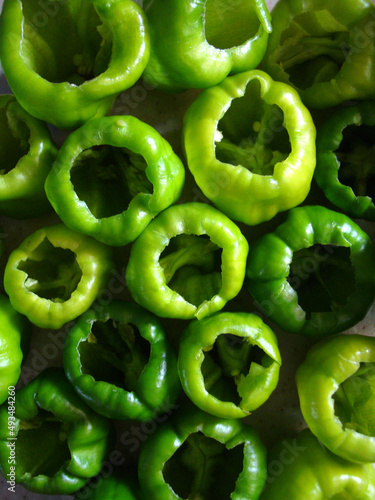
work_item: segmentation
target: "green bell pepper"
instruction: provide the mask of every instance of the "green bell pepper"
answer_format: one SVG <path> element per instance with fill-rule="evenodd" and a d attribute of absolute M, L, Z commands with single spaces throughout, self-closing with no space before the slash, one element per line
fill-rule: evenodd
<path fill-rule="evenodd" d="M 255 300 L 269 318 L 287 332 L 314 337 L 338 333 L 353 326 L 364 318 L 374 299 L 375 293 L 374 277 L 375 269 L 374 253 L 370 238 L 359 226 L 346 216 L 321 206 L 306 206 L 295 208 L 288 213 L 285 221 L 272 232 L 260 237 L 250 248 L 246 278 L 247 287 Z"/>
<path fill-rule="evenodd" d="M 276 387 L 278 382 L 281 359 L 276 337 L 273 332 L 257 315 L 245 313 L 218 313 L 207 318 L 192 321 L 182 335 L 179 346 L 178 363 L 179 374 L 183 389 L 194 404 L 208 413 L 225 418 L 243 418 L 265 402 Z"/>
<path fill-rule="evenodd" d="M 67 376 L 77 392 L 87 404 L 97 412 L 110 418 L 124 420 L 128 419 L 151 420 L 168 403 L 174 404 L 180 391 L 180 385 L 177 370 L 177 361 L 174 349 L 168 340 L 162 325 L 155 316 L 135 304 L 122 301 L 113 301 L 103 308 L 95 307 L 80 317 L 67 336 L 64 351 L 64 365 Z"/>
<path fill-rule="evenodd" d="M 266 450 L 255 429 L 239 420 L 221 419 L 197 410 L 196 408 L 182 408 L 181 412 L 162 424 L 143 444 L 140 452 L 138 473 L 144 498 L 151 500 L 175 500 L 185 498 L 198 498 L 204 500 L 227 500 L 258 499 L 266 478 Z"/>
<path fill-rule="evenodd" d="M 131 0 L 112 0 L 107 2 L 103 0 L 47 0 L 41 5 L 33 0 L 5 0 L 0 20 L 0 50 L 2 67 L 10 87 L 21 105 L 33 116 L 51 123 L 60 128 L 73 128 L 96 116 L 103 116 L 111 107 L 117 95 L 133 85 L 140 77 L 148 61 L 150 45 L 147 21 L 141 8 Z"/>
<path fill-rule="evenodd" d="M 48 198 L 57 213 L 66 225 L 75 230 L 91 236 L 111 246 L 123 246 L 137 238 L 150 221 L 160 212 L 176 201 L 180 195 L 184 182 L 185 171 L 183 165 L 166 140 L 162 138 L 156 130 L 132 116 L 112 116 L 90 120 L 79 129 L 70 134 L 60 150 L 55 163 L 47 179 L 45 186 Z"/>
<path fill-rule="evenodd" d="M 44 182 L 53 164 L 57 151 L 47 127 L 44 123 L 30 116 L 18 103 L 12 95 L 0 95 L 0 154 L 2 162 L 2 167 L 0 171 L 0 213 L 5 216 L 22 219 L 40 215 L 51 209 L 44 190 Z"/>
<path fill-rule="evenodd" d="M 110 475 L 100 479 L 98 486 L 95 482 L 93 485 L 88 484 L 81 490 L 76 493 L 75 500 L 140 500 L 139 486 L 135 484 L 134 478 L 127 474 L 122 474 L 118 471 Z"/>
<path fill-rule="evenodd" d="M 144 7 L 149 22 L 151 43 L 150 57 L 143 76 L 150 85 L 171 91 L 179 91 L 191 88 L 205 88 L 218 84 L 230 73 L 238 73 L 255 68 L 260 62 L 265 52 L 269 34 L 272 30 L 270 15 L 264 0 L 238 0 L 232 3 L 221 0 L 209 0 L 188 1 L 170 0 L 167 9 L 164 0 L 148 0 Z"/>
<path fill-rule="evenodd" d="M 4 275 L 4 287 L 14 308 L 19 312 L 27 316 L 33 324 L 42 328 L 58 329 L 66 323 L 74 319 L 87 310 L 95 299 L 99 292 L 106 284 L 113 266 L 111 249 L 91 238 L 72 231 L 62 224 L 56 224 L 38 230 L 26 238 L 17 249 L 13 250 L 8 259 Z"/>
<path fill-rule="evenodd" d="M 237 295 L 241 289 L 244 281 L 248 243 L 237 226 L 222 213 L 210 206 L 202 203 L 191 202 L 170 207 L 156 217 L 146 228 L 133 245 L 126 271 L 126 279 L 129 290 L 136 302 L 161 317 L 185 319 L 202 318 L 223 308 L 226 303 Z"/>
<path fill-rule="evenodd" d="M 334 453 L 348 460 L 355 462 L 375 462 L 375 338 L 355 334 L 335 336 L 322 341 L 309 350 L 306 358 L 297 370 L 296 379 L 302 413 L 309 427 L 322 443 Z"/>
<path fill-rule="evenodd" d="M 314 500 L 337 499 L 373 500 L 375 496 L 375 470 L 372 464 L 355 464 L 339 458 L 324 447 L 313 435 L 309 430 L 305 429 L 293 439 L 286 439 L 276 445 L 271 451 L 268 458 L 269 468 L 269 474 L 265 488 L 259 500 Z"/>
<path fill-rule="evenodd" d="M 375 191 L 374 187 L 375 171 L 374 165 L 375 161 L 375 142 L 373 138 L 375 129 L 375 104 L 371 102 L 363 102 L 357 105 L 348 106 L 334 113 L 321 127 L 318 131 L 317 140 L 317 166 L 315 172 L 315 180 L 324 193 L 328 200 L 352 217 L 375 221 Z"/>
<path fill-rule="evenodd" d="M 215 87 L 203 91 L 188 109 L 184 119 L 183 140 L 188 166 L 204 195 L 224 213 L 233 219 L 251 225 L 269 220 L 281 211 L 287 210 L 301 203 L 308 194 L 316 163 L 315 138 L 316 130 L 310 114 L 293 88 L 283 83 L 274 81 L 262 71 L 255 70 L 229 77 Z"/>
<path fill-rule="evenodd" d="M 261 67 L 274 79 L 292 85 L 297 89 L 306 105 L 311 108 L 325 108 L 337 105 L 349 100 L 375 98 L 375 39 L 373 35 L 375 8 L 370 0 L 343 0 L 339 2 L 335 0 L 279 0 L 272 12 L 273 29 Z"/>
<path fill-rule="evenodd" d="M 0 405 L 8 398 L 10 388 L 16 385 L 20 376 L 21 370 L 21 365 L 25 352 L 27 349 L 29 340 L 31 333 L 31 326 L 25 317 L 17 313 L 11 305 L 8 298 L 4 295 L 0 295 L 0 381 Z"/>
<path fill-rule="evenodd" d="M 16 391 L 14 420 L 9 420 L 8 408 L 5 403 L 0 409 L 0 467 L 5 478 L 14 477 L 13 481 L 32 491 L 47 494 L 71 494 L 83 486 L 88 479 L 98 474 L 110 448 L 114 443 L 114 432 L 110 421 L 95 413 L 78 397 L 60 369 L 49 368 L 27 385 Z"/>

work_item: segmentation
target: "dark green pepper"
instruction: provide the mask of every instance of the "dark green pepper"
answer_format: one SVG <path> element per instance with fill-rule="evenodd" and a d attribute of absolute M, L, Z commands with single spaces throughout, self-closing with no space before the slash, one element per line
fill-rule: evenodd
<path fill-rule="evenodd" d="M 0 95 L 0 155 L 1 159 L 0 180 L 0 214 L 21 219 L 40 215 L 51 209 L 44 190 L 44 182 L 51 168 L 57 153 L 57 149 L 52 140 L 47 127 L 44 123 L 31 116 L 21 107 L 12 95 Z"/>
<path fill-rule="evenodd" d="M 311 108 L 325 108 L 337 105 L 349 100 L 375 98 L 375 41 L 373 30 L 375 8 L 371 0 L 343 0 L 339 2 L 335 0 L 279 0 L 272 12 L 273 29 L 262 64 L 263 69 L 274 79 L 294 86 L 299 92 L 304 103 Z"/>
<path fill-rule="evenodd" d="M 224 418 L 243 418 L 265 402 L 276 387 L 278 381 L 281 359 L 276 337 L 272 331 L 257 315 L 244 313 L 218 313 L 207 318 L 192 321 L 181 337 L 179 348 L 178 364 L 180 377 L 183 388 L 193 403 L 206 412 Z"/>
<path fill-rule="evenodd" d="M 279 213 L 300 204 L 308 195 L 316 163 L 315 127 L 308 109 L 303 105 L 297 92 L 290 86 L 273 80 L 264 72 L 255 70 L 229 77 L 215 87 L 203 91 L 188 110 L 184 118 L 183 137 L 188 166 L 202 192 L 221 211 L 235 220 L 252 225 L 267 221 Z"/>
<path fill-rule="evenodd" d="M 4 286 L 14 308 L 19 312 L 27 316 L 32 323 L 39 327 L 57 329 L 66 323 L 76 318 L 90 307 L 99 292 L 106 284 L 113 266 L 111 249 L 91 238 L 72 231 L 62 224 L 56 224 L 38 230 L 23 241 L 20 246 L 10 254 L 5 270 L 4 279 Z"/>
<path fill-rule="evenodd" d="M 334 113 L 318 130 L 317 141 L 317 166 L 315 172 L 315 180 L 324 193 L 328 200 L 352 217 L 375 221 L 375 191 L 374 187 L 375 175 L 375 142 L 374 138 L 375 128 L 375 104 L 371 102 L 363 102 L 357 105 L 348 106 Z"/>
<path fill-rule="evenodd" d="M 375 294 L 374 276 L 375 270 L 375 261 L 373 248 L 369 236 L 355 223 L 345 215 L 333 211 L 321 206 L 305 206 L 293 209 L 288 213 L 285 221 L 276 228 L 274 232 L 264 235 L 250 247 L 247 269 L 246 283 L 251 294 L 266 315 L 287 332 L 314 337 L 338 333 L 353 326 L 364 318 L 373 302 Z"/>
<path fill-rule="evenodd" d="M 67 336 L 64 351 L 64 366 L 68 378 L 78 393 L 90 407 L 102 415 L 115 419 L 127 419 L 150 420 L 168 404 L 174 404 L 180 391 L 175 352 L 167 337 L 161 324 L 155 316 L 135 304 L 122 301 L 113 301 L 106 306 L 93 308 L 80 317 Z"/>
<path fill-rule="evenodd" d="M 148 61 L 150 48 L 147 22 L 141 8 L 131 0 L 112 0 L 108 2 L 101 0 L 47 0 L 41 5 L 33 0 L 5 0 L 0 19 L 0 50 L 2 66 L 9 85 L 21 105 L 33 116 L 51 123 L 60 128 L 71 128 L 79 126 L 92 117 L 105 115 L 119 93 L 132 86 L 140 77 Z"/>
<path fill-rule="evenodd" d="M 158 427 L 157 431 L 144 442 L 140 453 L 138 473 L 144 498 L 151 500 L 175 500 L 185 498 L 198 498 L 204 500 L 240 500 L 244 499 L 253 500 L 258 499 L 266 478 L 266 450 L 255 430 L 241 421 L 233 419 L 221 419 L 197 410 L 196 408 L 181 408 L 182 411 Z"/>
<path fill-rule="evenodd" d="M 92 411 L 75 393 L 73 388 L 66 379 L 62 370 L 52 368 L 43 372 L 26 386 L 16 391 L 15 402 L 14 420 L 9 420 L 8 406 L 5 404 L 0 407 L 0 467 L 5 478 L 14 477 L 15 484 L 21 484 L 31 491 L 48 494 L 71 494 L 83 486 L 88 479 L 98 474 L 110 448 L 113 444 L 114 433 L 110 421 Z"/>
<path fill-rule="evenodd" d="M 372 464 L 356 464 L 342 459 L 333 454 L 318 441 L 309 430 L 305 429 L 293 439 L 286 439 L 276 445 L 269 454 L 268 461 L 269 474 L 265 488 L 259 500 L 314 500 L 337 499 L 373 500 L 375 496 L 375 470 Z"/>
<path fill-rule="evenodd" d="M 223 0 L 187 0 L 183 2 L 179 0 L 169 0 L 167 9 L 164 0 L 148 0 L 144 6 L 150 26 L 151 46 L 150 58 L 143 76 L 150 85 L 171 91 L 178 91 L 190 88 L 205 88 L 218 84 L 230 73 L 238 73 L 255 68 L 260 62 L 266 49 L 269 34 L 272 30 L 270 15 L 264 0 L 239 0 L 232 4 Z"/>
<path fill-rule="evenodd" d="M 334 453 L 345 459 L 355 462 L 362 463 L 366 462 L 371 463 L 375 462 L 375 338 L 361 335 L 352 335 L 335 336 L 324 340 L 312 347 L 297 371 L 296 378 L 302 413 L 309 427 L 322 443 Z"/>
<path fill-rule="evenodd" d="M 31 326 L 25 317 L 16 312 L 11 305 L 8 298 L 4 295 L 0 295 L 0 381 L 0 405 L 7 399 L 9 388 L 16 385 L 20 376 L 21 370 L 21 365 L 26 349 L 27 351 L 28 343 L 31 333 Z"/>
<path fill-rule="evenodd" d="M 139 304 L 161 317 L 185 319 L 202 318 L 222 309 L 227 301 L 235 297 L 242 288 L 245 272 L 248 243 L 237 226 L 227 217 L 211 206 L 201 203 L 191 202 L 170 207 L 156 217 L 146 228 L 133 245 L 126 273 L 126 279 L 130 293 Z"/>
<path fill-rule="evenodd" d="M 134 478 L 128 473 L 120 473 L 120 470 L 110 475 L 103 478 L 99 478 L 98 483 L 96 482 L 87 485 L 81 490 L 76 493 L 75 500 L 84 500 L 88 499 L 93 500 L 141 500 L 139 491 L 139 487 L 135 482 Z"/>
<path fill-rule="evenodd" d="M 150 221 L 160 212 L 179 199 L 184 182 L 185 173 L 183 165 L 166 140 L 152 127 L 132 116 L 112 116 L 91 120 L 70 135 L 61 148 L 53 168 L 47 179 L 45 187 L 48 198 L 57 213 L 66 225 L 75 230 L 91 236 L 111 246 L 123 246 L 137 238 Z"/>

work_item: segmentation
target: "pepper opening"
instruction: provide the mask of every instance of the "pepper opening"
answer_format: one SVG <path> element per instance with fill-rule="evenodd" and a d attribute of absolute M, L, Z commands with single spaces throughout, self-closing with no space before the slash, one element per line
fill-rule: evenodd
<path fill-rule="evenodd" d="M 341 184 L 351 187 L 356 196 L 368 196 L 375 201 L 375 142 L 374 138 L 375 130 L 375 126 L 365 125 L 349 125 L 343 131 L 343 138 L 338 149 L 335 152 L 337 158 L 340 163 L 340 167 L 338 171 L 338 178 Z"/>
<path fill-rule="evenodd" d="M 243 468 L 244 445 L 240 444 L 228 450 L 225 445 L 212 438 L 207 437 L 201 431 L 189 435 L 182 445 L 164 465 L 163 472 L 164 479 L 178 496 L 185 499 L 227 500 L 235 490 L 237 480 Z"/>
<path fill-rule="evenodd" d="M 204 360 L 201 367 L 206 390 L 211 394 L 222 401 L 231 402 L 237 406 L 241 406 L 242 397 L 239 395 L 238 386 L 245 377 L 250 373 L 253 363 L 260 367 L 267 368 L 273 364 L 274 360 L 264 352 L 261 348 L 252 344 L 245 338 L 232 334 L 219 334 L 211 347 L 204 352 Z"/>
<path fill-rule="evenodd" d="M 284 126 L 284 114 L 280 107 L 275 104 L 269 105 L 261 98 L 261 89 L 259 80 L 253 79 L 248 84 L 242 97 L 233 99 L 229 108 L 218 124 L 215 141 L 215 153 L 218 160 L 224 163 L 228 163 L 234 166 L 240 166 L 258 175 L 273 175 L 275 165 L 285 160 L 291 152 L 291 147 L 288 133 Z"/>
<path fill-rule="evenodd" d="M 208 43 L 218 49 L 227 49 L 241 45 L 256 36 L 261 26 L 257 13 L 257 7 L 254 0 L 233 0 L 229 3 L 228 0 L 206 0 L 205 5 L 204 22 L 205 36 Z"/>
<path fill-rule="evenodd" d="M 160 257 L 160 264 L 164 271 L 166 282 L 171 289 L 178 293 L 188 302 L 198 307 L 200 305 L 207 300 L 211 300 L 213 296 L 217 295 L 220 291 L 222 283 L 221 270 L 221 260 L 222 250 L 215 244 L 210 239 L 207 235 L 191 235 L 183 234 L 172 238 Z"/>
<path fill-rule="evenodd" d="M 4 108 L 0 108 L 0 128 L 1 132 L 0 143 L 0 152 L 1 164 L 0 175 L 4 175 L 11 171 L 22 157 L 28 154 L 30 148 L 29 143 L 30 135 L 30 131 L 26 124 L 17 118 L 16 116 L 9 107 Z"/>
<path fill-rule="evenodd" d="M 65 463 L 71 461 L 71 454 L 68 446 L 67 437 L 67 424 L 58 419 L 55 415 L 40 408 L 38 414 L 30 420 L 20 420 L 19 431 L 15 441 L 18 473 L 20 476 L 27 472 L 34 477 L 41 475 L 51 477 L 57 473 Z"/>
<path fill-rule="evenodd" d="M 18 265 L 18 269 L 24 272 L 27 276 L 24 283 L 26 290 L 35 294 L 41 298 L 49 300 L 53 302 L 63 302 L 68 301 L 75 290 L 82 277 L 82 272 L 76 259 L 76 255 L 69 249 L 65 249 L 53 246 L 46 237 L 28 256 L 27 260 L 21 261 Z"/>
<path fill-rule="evenodd" d="M 350 377 L 343 382 L 333 396 L 335 413 L 339 417 L 344 429 L 352 429 L 361 434 L 371 437 L 375 437 L 375 396 L 374 392 L 375 384 L 375 363 L 360 363 L 358 370 Z"/>
<path fill-rule="evenodd" d="M 79 347 L 80 360 L 82 372 L 91 375 L 97 381 L 103 381 L 130 392 L 135 389 L 140 376 L 150 357 L 150 344 L 141 335 L 138 329 L 135 325 L 112 320 L 105 321 L 107 322 L 96 321 L 92 324 L 91 331 L 86 340 L 80 342 Z"/>
<path fill-rule="evenodd" d="M 351 52 L 350 37 L 347 27 L 339 23 L 328 9 L 323 9 L 304 13 L 294 17 L 289 26 L 281 35 L 279 47 L 276 51 L 274 57 L 275 62 L 280 65 L 289 76 L 290 82 L 300 89 L 305 90 L 317 83 L 329 82 L 336 77 L 345 61 Z"/>
<path fill-rule="evenodd" d="M 103 24 L 91 1 L 80 5 L 79 9 L 74 7 L 65 0 L 45 0 L 41 9 L 40 3 L 30 0 L 21 0 L 23 20 L 23 28 L 21 50 L 21 56 L 27 66 L 44 79 L 52 83 L 68 82 L 75 85 L 79 85 L 101 74 L 108 68 L 112 51 L 111 33 L 109 27 Z"/>
<path fill-rule="evenodd" d="M 355 285 L 355 275 L 354 268 L 350 259 L 350 249 L 346 247 L 330 245 L 325 245 L 317 244 L 307 248 L 294 252 L 290 268 L 290 273 L 288 277 L 288 282 L 298 294 L 298 301 L 300 306 L 306 313 L 306 319 L 310 319 L 313 312 L 331 312 L 334 305 L 342 306 L 346 304 L 348 298 L 352 292 Z"/>
<path fill-rule="evenodd" d="M 149 194 L 153 193 L 153 185 L 148 179 L 146 173 L 147 163 L 143 157 L 125 148 L 120 148 L 104 145 L 106 146 L 95 146 L 82 152 L 76 159 L 70 174 L 72 184 L 79 199 L 83 201 L 94 216 L 98 219 L 119 215 L 127 210 L 130 202 L 139 193 Z"/>

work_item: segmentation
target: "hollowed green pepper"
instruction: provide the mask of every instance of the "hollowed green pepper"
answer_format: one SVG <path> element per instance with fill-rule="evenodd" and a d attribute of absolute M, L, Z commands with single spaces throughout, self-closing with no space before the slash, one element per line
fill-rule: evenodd
<path fill-rule="evenodd" d="M 8 298 L 4 295 L 0 295 L 0 392 L 0 405 L 8 398 L 8 392 L 10 387 L 14 387 L 17 383 L 21 372 L 21 365 L 28 343 L 31 332 L 31 326 L 25 317 L 16 312 L 11 305 Z"/>
<path fill-rule="evenodd" d="M 264 0 L 238 0 L 231 2 L 220 0 L 207 0 L 187 1 L 169 0 L 167 9 L 164 0 L 155 0 L 146 2 L 145 9 L 150 26 L 151 46 L 150 57 L 144 73 L 144 78 L 153 86 L 172 91 L 178 91 L 190 88 L 205 88 L 218 84 L 230 73 L 238 73 L 255 68 L 260 62 L 265 52 L 269 34 L 272 30 L 270 15 Z"/>
<path fill-rule="evenodd" d="M 371 102 L 363 102 L 357 105 L 348 106 L 335 112 L 318 130 L 317 141 L 317 166 L 314 174 L 316 182 L 330 201 L 350 216 L 375 221 L 375 191 L 374 187 L 375 173 L 375 142 L 374 138 L 375 126 L 375 104 Z"/>
<path fill-rule="evenodd" d="M 374 279 L 375 267 L 374 251 L 369 236 L 347 216 L 320 206 L 305 206 L 295 208 L 288 213 L 285 221 L 272 232 L 263 236 L 250 247 L 247 269 L 246 283 L 250 292 L 257 303 L 270 318 L 285 331 L 313 337 L 317 337 L 341 332 L 353 326 L 364 318 L 373 302 L 375 293 Z"/>
<path fill-rule="evenodd" d="M 49 122 L 60 128 L 73 128 L 96 116 L 103 116 L 109 110 L 118 94 L 133 85 L 140 77 L 147 63 L 149 55 L 149 37 L 147 23 L 142 9 L 131 0 L 112 0 L 108 2 L 101 0 L 47 0 L 38 3 L 33 0 L 5 0 L 0 20 L 0 50 L 2 67 L 10 87 L 22 106 L 33 116 Z"/>
<path fill-rule="evenodd" d="M 235 220 L 251 225 L 267 221 L 279 213 L 300 204 L 308 194 L 316 163 L 315 140 L 316 130 L 309 111 L 302 103 L 298 94 L 293 88 L 283 83 L 274 81 L 262 71 L 254 70 L 227 78 L 217 86 L 203 91 L 189 108 L 184 118 L 183 140 L 188 166 L 204 195 L 224 213 Z"/>
<path fill-rule="evenodd" d="M 374 80 L 375 76 L 375 39 L 373 33 L 375 10 L 374 6 L 370 0 L 343 0 L 339 2 L 335 0 L 279 0 L 272 12 L 273 28 L 261 67 L 275 80 L 282 81 L 294 86 L 307 106 L 313 108 L 325 108 L 337 105 L 349 100 L 371 98 L 375 96 Z"/>
<path fill-rule="evenodd" d="M 155 316 L 135 304 L 121 301 L 113 301 L 105 307 L 95 307 L 80 317 L 67 336 L 64 351 L 64 366 L 68 378 L 78 393 L 90 407 L 102 415 L 116 419 L 129 419 L 148 420 L 163 412 L 164 407 L 175 402 L 180 390 L 175 352 L 167 337 L 161 324 Z"/>
<path fill-rule="evenodd" d="M 297 370 L 296 379 L 302 414 L 311 430 L 324 445 L 337 455 L 351 461 L 362 463 L 375 463 L 375 338 L 355 334 L 335 336 L 322 341 L 311 348 L 306 358 Z"/>
<path fill-rule="evenodd" d="M 32 323 L 39 327 L 57 329 L 66 323 L 76 318 L 88 309 L 100 291 L 106 284 L 113 266 L 111 249 L 91 238 L 72 231 L 62 224 L 56 224 L 38 230 L 26 238 L 9 256 L 4 275 L 4 286 L 14 308 L 19 312 L 27 316 Z"/>
<path fill-rule="evenodd" d="M 281 361 L 276 338 L 271 329 L 256 315 L 244 313 L 218 313 L 207 318 L 192 321 L 181 337 L 179 346 L 178 365 L 180 378 L 183 388 L 193 403 L 206 412 L 223 418 L 243 418 L 266 401 L 277 385 Z"/>
<path fill-rule="evenodd" d="M 261 495 L 259 500 L 312 500 L 339 499 L 372 500 L 375 496 L 375 470 L 372 464 L 356 464 L 342 459 L 333 454 L 318 441 L 309 430 L 305 429 L 293 439 L 286 439 L 277 444 L 270 452 L 268 458 L 268 465 L 269 473 L 265 489 Z"/>
<path fill-rule="evenodd" d="M 44 123 L 31 116 L 21 107 L 12 95 L 0 95 L 0 156 L 1 160 L 0 179 L 0 214 L 15 218 L 27 218 L 43 214 L 51 209 L 44 190 L 44 182 L 53 164 L 57 151 L 47 127 Z"/>
<path fill-rule="evenodd" d="M 49 494 L 72 494 L 84 485 L 88 479 L 98 474 L 110 448 L 114 443 L 114 434 L 110 421 L 96 414 L 81 400 L 65 377 L 62 370 L 49 368 L 27 385 L 16 391 L 14 419 L 9 420 L 8 407 L 6 403 L 0 407 L 0 466 L 4 477 L 15 476 L 15 482 L 34 492 Z"/>
<path fill-rule="evenodd" d="M 244 425 L 240 420 L 218 418 L 192 408 L 181 408 L 182 411 L 166 421 L 143 444 L 140 454 L 138 472 L 142 491 L 145 498 L 152 500 L 174 500 L 186 498 L 198 498 L 204 500 L 240 500 L 244 499 L 253 500 L 258 499 L 266 478 L 266 451 L 256 431 L 248 425 Z"/>
<path fill-rule="evenodd" d="M 66 225 L 75 230 L 92 236 L 110 246 L 123 246 L 137 238 L 150 221 L 160 212 L 176 201 L 179 197 L 184 183 L 185 174 L 183 165 L 166 140 L 152 127 L 132 116 L 112 116 L 91 120 L 70 135 L 61 148 L 55 163 L 47 179 L 45 187 L 48 198 L 57 213 Z"/>
<path fill-rule="evenodd" d="M 156 217 L 147 227 L 134 243 L 132 249 L 126 272 L 126 279 L 130 293 L 139 304 L 161 317 L 185 319 L 202 318 L 222 309 L 226 303 L 237 295 L 242 288 L 245 272 L 248 243 L 237 226 L 227 217 L 211 206 L 201 203 L 192 202 L 170 207 Z"/>

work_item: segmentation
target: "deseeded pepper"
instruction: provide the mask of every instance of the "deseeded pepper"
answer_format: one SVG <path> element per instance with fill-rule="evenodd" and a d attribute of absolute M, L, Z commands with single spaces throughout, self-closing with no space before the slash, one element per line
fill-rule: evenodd
<path fill-rule="evenodd" d="M 192 321 L 180 339 L 178 360 L 179 374 L 183 388 L 193 403 L 206 412 L 223 418 L 243 418 L 266 401 L 277 385 L 281 361 L 276 338 L 271 329 L 256 315 L 244 313 L 218 313 L 207 318 Z"/>
<path fill-rule="evenodd" d="M 188 110 L 184 118 L 183 137 L 188 166 L 202 192 L 221 211 L 235 220 L 251 225 L 267 221 L 279 213 L 300 204 L 308 194 L 316 163 L 315 138 L 315 127 L 308 109 L 303 105 L 297 92 L 290 86 L 273 80 L 264 72 L 255 70 L 229 77 L 215 87 L 203 91 Z"/>
<path fill-rule="evenodd" d="M 256 67 L 260 62 L 266 49 L 269 34 L 272 30 L 270 15 L 264 0 L 239 0 L 233 3 L 221 0 L 187 0 L 183 2 L 176 0 L 169 0 L 167 9 L 164 0 L 151 0 L 144 5 L 150 27 L 151 45 L 150 58 L 143 77 L 152 85 L 170 91 L 178 91 L 190 88 L 206 88 L 217 84 L 230 73 L 239 73 Z"/>
<path fill-rule="evenodd" d="M 295 208 L 288 213 L 285 221 L 276 228 L 274 232 L 264 235 L 250 247 L 247 269 L 246 283 L 250 292 L 256 301 L 269 317 L 285 331 L 313 337 L 317 337 L 341 332 L 351 327 L 364 318 L 374 299 L 375 291 L 374 281 L 375 265 L 374 251 L 369 236 L 347 216 L 320 206 L 306 206 Z"/>
<path fill-rule="evenodd" d="M 51 209 L 44 190 L 44 182 L 51 168 L 57 153 L 57 149 L 45 124 L 28 114 L 11 95 L 0 95 L 0 156 L 1 160 L 0 179 L 0 214 L 10 217 L 24 219 L 40 215 Z"/>
<path fill-rule="evenodd" d="M 166 140 L 152 127 L 132 116 L 112 116 L 91 120 L 70 135 L 63 145 L 45 185 L 47 196 L 57 213 L 66 225 L 75 230 L 91 236 L 111 246 L 123 246 L 137 238 L 150 221 L 160 212 L 179 199 L 184 182 L 185 173 L 183 165 Z"/>
<path fill-rule="evenodd" d="M 374 183 L 375 175 L 375 142 L 374 138 L 375 126 L 375 104 L 371 102 L 363 102 L 357 105 L 348 106 L 334 113 L 323 125 L 318 131 L 317 140 L 317 165 L 314 176 L 319 187 L 323 190 L 326 197 L 335 205 L 352 217 L 375 221 L 375 207 L 374 203 L 375 195 Z"/>
<path fill-rule="evenodd" d="M 64 351 L 64 366 L 68 378 L 78 393 L 90 407 L 99 413 L 110 418 L 124 420 L 129 419 L 150 420 L 167 407 L 175 403 L 180 390 L 177 368 L 177 360 L 173 349 L 159 320 L 152 314 L 135 304 L 122 301 L 113 301 L 105 307 L 97 307 L 90 310 L 80 317 L 67 336 Z"/>
<path fill-rule="evenodd" d="M 56 224 L 38 230 L 23 241 L 20 246 L 10 254 L 6 267 L 4 277 L 4 286 L 14 308 L 19 312 L 27 316 L 32 323 L 39 327 L 57 329 L 66 323 L 76 318 L 88 309 L 100 291 L 106 284 L 113 266 L 111 249 L 91 238 L 72 231 L 62 224 Z"/>
<path fill-rule="evenodd" d="M 143 444 L 140 455 L 138 472 L 141 486 L 144 497 L 151 500 L 177 500 L 185 498 L 198 498 L 204 500 L 243 500 L 241 499 L 254 500 L 258 499 L 266 478 L 266 450 L 255 429 L 239 420 L 218 418 L 192 408 L 185 408 L 162 424 Z"/>
<path fill-rule="evenodd" d="M 311 348 L 306 358 L 297 370 L 296 379 L 302 413 L 310 429 L 324 445 L 337 455 L 347 460 L 360 463 L 375 463 L 375 338 L 361 335 L 351 335 L 341 335 L 325 339 Z"/>
<path fill-rule="evenodd" d="M 14 472 L 16 484 L 21 484 L 31 491 L 47 494 L 72 494 L 86 483 L 88 479 L 98 474 L 114 440 L 113 430 L 110 421 L 92 411 L 75 393 L 72 387 L 66 379 L 62 370 L 58 368 L 51 368 L 44 371 L 27 385 L 16 391 L 14 419 L 13 424 L 9 425 L 8 407 L 6 403 L 0 407 L 0 466 L 4 477 Z"/>
<path fill-rule="evenodd" d="M 133 245 L 126 273 L 126 278 L 130 293 L 138 303 L 161 317 L 185 319 L 202 318 L 222 309 L 227 301 L 235 297 L 242 288 L 245 272 L 248 243 L 237 226 L 229 219 L 217 210 L 206 204 L 191 202 L 170 207 L 156 217 L 146 228 Z"/>
<path fill-rule="evenodd" d="M 51 123 L 60 128 L 72 128 L 80 125 L 90 118 L 105 115 L 119 93 L 133 85 L 141 75 L 149 58 L 149 38 L 147 22 L 141 8 L 131 0 L 112 0 L 107 2 L 102 0 L 46 0 L 42 7 L 33 0 L 5 0 L 0 19 L 0 50 L 2 66 L 9 85 L 21 105 L 33 116 Z"/>

